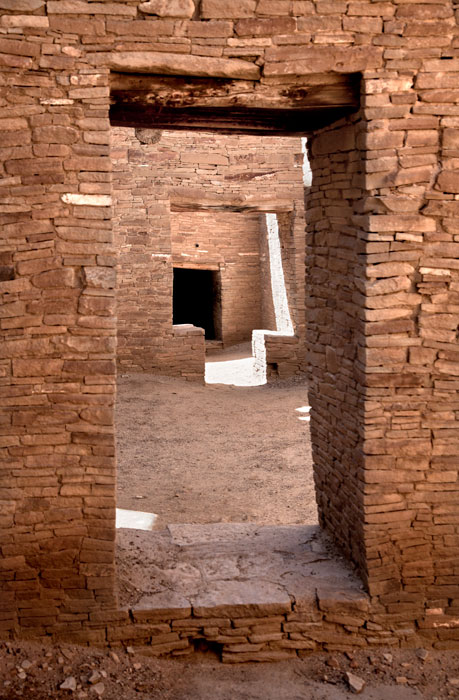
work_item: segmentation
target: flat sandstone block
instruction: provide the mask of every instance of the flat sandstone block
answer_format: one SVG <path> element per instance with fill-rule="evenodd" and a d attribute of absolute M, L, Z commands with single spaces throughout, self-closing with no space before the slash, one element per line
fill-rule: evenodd
<path fill-rule="evenodd" d="M 193 0 L 148 0 L 150 1 L 140 3 L 139 8 L 140 12 L 156 15 L 162 17 L 180 18 L 189 19 L 193 16 L 195 9 L 195 5 Z"/>
<path fill-rule="evenodd" d="M 111 68 L 118 71 L 130 73 L 155 73 L 167 75 L 192 75 L 196 77 L 215 77 L 257 80 L 260 76 L 260 70 L 258 66 L 243 60 L 193 56 L 191 60 L 189 55 L 182 55 L 144 51 L 114 53 L 111 59 Z"/>
<path fill-rule="evenodd" d="M 264 581 L 246 581 L 228 580 L 226 581 L 216 581 L 211 589 L 195 597 L 193 605 L 194 615 L 202 617 L 240 617 L 274 615 L 291 611 L 292 604 L 290 597 L 283 587 Z"/>

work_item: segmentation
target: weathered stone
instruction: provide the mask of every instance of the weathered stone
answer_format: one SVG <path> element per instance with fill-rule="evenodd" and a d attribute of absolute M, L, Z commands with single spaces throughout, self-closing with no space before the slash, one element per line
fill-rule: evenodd
<path fill-rule="evenodd" d="M 422 216 L 410 216 L 400 214 L 396 215 L 369 216 L 369 231 L 379 232 L 386 231 L 418 231 L 423 232 L 436 230 L 436 224 L 435 220 Z"/>
<path fill-rule="evenodd" d="M 436 185 L 436 188 L 441 190 L 445 192 L 459 193 L 459 171 L 455 170 L 444 170 L 439 174 Z"/>
<path fill-rule="evenodd" d="M 362 283 L 358 282 L 358 287 L 366 294 L 369 296 L 376 296 L 388 294 L 392 294 L 397 292 L 409 290 L 411 287 L 411 283 L 409 277 L 404 276 L 387 277 L 373 282 Z"/>
<path fill-rule="evenodd" d="M 200 13 L 202 19 L 211 19 L 232 18 L 249 17 L 253 16 L 256 6 L 256 0 L 227 0 L 223 3 L 219 0 L 201 0 Z"/>
<path fill-rule="evenodd" d="M 112 200 L 110 196 L 106 195 L 90 195 L 74 194 L 68 193 L 70 194 L 64 194 L 60 197 L 65 203 L 80 206 L 101 206 L 105 207 L 107 206 L 111 206 Z"/>
<path fill-rule="evenodd" d="M 295 30 L 295 20 L 289 17 L 287 18 L 253 19 L 242 19 L 237 22 L 235 26 L 236 34 L 240 36 L 270 36 L 274 34 L 287 34 Z"/>
<path fill-rule="evenodd" d="M 25 360 L 19 359 L 15 359 L 13 362 L 13 375 L 19 377 L 45 376 L 54 375 L 59 375 L 63 367 L 63 360 L 57 359 L 47 359 L 43 360 L 37 359 L 29 359 Z"/>
<path fill-rule="evenodd" d="M 266 583 L 262 587 L 259 583 L 254 587 L 247 582 L 227 581 L 216 582 L 212 591 L 199 596 L 195 599 L 193 608 L 195 615 L 208 618 L 219 616 L 236 617 L 246 617 L 250 615 L 273 615 L 286 612 L 291 610 L 291 602 L 287 593 L 278 586 Z"/>
<path fill-rule="evenodd" d="M 121 3 L 109 2 L 93 2 L 89 3 L 84 0 L 48 0 L 47 5 L 47 10 L 49 15 L 54 14 L 86 14 L 90 16 L 94 14 L 120 15 L 129 16 L 136 16 L 136 8 L 131 6 L 125 5 Z"/>
<path fill-rule="evenodd" d="M 13 28 L 28 27 L 43 30 L 47 29 L 49 26 L 49 19 L 43 16 L 29 15 L 3 15 L 0 19 L 0 26 L 8 28 Z"/>
<path fill-rule="evenodd" d="M 67 267 L 58 269 L 51 270 L 40 273 L 32 278 L 32 283 L 35 287 L 42 288 L 52 288 L 75 287 L 75 272 L 73 268 Z"/>
<path fill-rule="evenodd" d="M 187 19 L 191 18 L 193 16 L 195 9 L 195 5 L 193 0 L 149 0 L 149 1 L 139 3 L 139 10 L 144 13 L 156 15 L 162 17 L 182 18 Z"/>
<path fill-rule="evenodd" d="M 350 689 L 353 693 L 360 694 L 364 689 L 366 684 L 363 679 L 350 672 L 346 672 L 346 679 L 348 683 Z"/>
<path fill-rule="evenodd" d="M 266 65 L 263 73 L 268 77 L 272 77 L 292 75 L 306 75 L 310 73 L 318 73 L 333 70 L 340 72 L 352 72 L 360 70 L 365 70 L 378 67 L 381 62 L 381 53 L 378 47 L 348 47 L 344 50 L 340 48 L 332 47 L 321 47 L 306 49 L 303 58 L 295 61 L 271 62 Z M 397 144 L 401 146 L 402 140 L 401 134 L 396 140 Z"/>
<path fill-rule="evenodd" d="M 75 677 L 71 676 L 66 678 L 64 682 L 60 684 L 59 688 L 62 690 L 68 690 L 72 692 L 76 691 L 77 687 L 77 683 Z"/>
<path fill-rule="evenodd" d="M 138 139 L 141 143 L 148 144 L 153 144 L 159 142 L 161 138 L 162 133 L 160 130 L 150 129 L 144 129 L 138 128 L 140 129 L 135 129 L 135 134 Z"/>
<path fill-rule="evenodd" d="M 103 682 L 99 682 L 94 685 L 93 685 L 92 689 L 95 693 L 96 695 L 100 697 L 104 694 L 105 690 L 105 686 Z"/>
<path fill-rule="evenodd" d="M 414 267 L 408 263 L 400 262 L 387 262 L 368 266 L 366 270 L 366 276 L 370 278 L 383 278 L 394 277 L 413 274 L 414 270 Z"/>
<path fill-rule="evenodd" d="M 33 12 L 45 6 L 45 0 L 0 0 L 0 9 L 8 10 L 15 12 Z"/>
<path fill-rule="evenodd" d="M 364 355 L 368 365 L 377 365 L 379 364 L 384 365 L 392 363 L 403 363 L 406 359 L 406 350 L 403 348 L 392 347 L 390 348 L 367 348 Z"/>
<path fill-rule="evenodd" d="M 116 287 L 116 273 L 112 268 L 96 267 L 84 267 L 85 280 L 88 286 L 88 287 L 101 288 L 107 289 Z"/>
<path fill-rule="evenodd" d="M 111 62 L 112 69 L 124 72 L 145 73 L 157 73 L 167 75 L 189 75 L 205 77 L 230 78 L 257 80 L 260 74 L 260 69 L 254 64 L 238 59 L 229 59 L 194 56 L 192 62 L 188 56 L 155 52 L 118 52 L 113 55 Z"/>

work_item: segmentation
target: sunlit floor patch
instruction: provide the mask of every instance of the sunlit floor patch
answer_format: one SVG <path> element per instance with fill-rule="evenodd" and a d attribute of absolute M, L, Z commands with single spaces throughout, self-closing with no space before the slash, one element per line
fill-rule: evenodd
<path fill-rule="evenodd" d="M 207 357 L 205 367 L 205 380 L 207 384 L 223 384 L 237 386 L 259 386 L 266 383 L 265 379 L 255 373 L 254 368 L 254 359 L 251 354 L 251 347 L 248 343 L 243 345 L 234 347 Z"/>
<path fill-rule="evenodd" d="M 116 529 L 125 528 L 142 530 L 146 530 L 148 531 L 153 529 L 155 522 L 158 516 L 153 513 L 121 509 L 116 508 Z"/>
<path fill-rule="evenodd" d="M 310 420 L 310 406 L 303 406 L 296 409 L 295 410 L 304 415 L 298 416 L 298 419 L 305 422 L 309 422 Z"/>
<path fill-rule="evenodd" d="M 238 386 L 258 386 L 264 383 L 261 378 L 256 376 L 253 369 L 253 357 L 235 360 L 206 362 L 205 379 L 206 383 L 211 384 L 222 384 Z"/>

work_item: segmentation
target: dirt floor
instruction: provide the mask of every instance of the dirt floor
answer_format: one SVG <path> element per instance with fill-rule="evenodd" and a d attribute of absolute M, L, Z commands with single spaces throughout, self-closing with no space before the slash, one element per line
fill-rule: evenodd
<path fill-rule="evenodd" d="M 418 650 L 359 652 L 352 654 L 314 655 L 286 662 L 224 666 L 209 651 L 184 659 L 162 660 L 146 656 L 138 649 L 97 650 L 64 645 L 53 647 L 29 643 L 0 642 L 0 699 L 43 700 L 69 698 L 95 700 L 99 697 L 109 700 L 348 700 L 356 696 L 350 689 L 350 682 L 356 682 L 346 674 L 352 673 L 365 686 L 359 696 L 363 700 L 446 700 L 459 697 L 459 652 L 425 652 Z"/>
<path fill-rule="evenodd" d="M 158 514 L 157 528 L 173 523 L 247 522 L 265 524 L 313 524 L 317 522 L 309 435 L 307 385 L 303 376 L 263 386 L 204 384 L 149 374 L 120 376 L 117 408 L 118 508 Z M 243 345 L 210 358 L 211 381 L 250 382 L 251 361 Z"/>

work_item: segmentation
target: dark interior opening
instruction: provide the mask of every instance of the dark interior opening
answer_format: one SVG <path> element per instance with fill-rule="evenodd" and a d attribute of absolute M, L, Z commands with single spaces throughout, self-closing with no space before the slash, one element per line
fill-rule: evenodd
<path fill-rule="evenodd" d="M 218 340 L 221 336 L 221 328 L 218 322 L 220 305 L 219 280 L 219 275 L 217 271 L 177 268 L 173 268 L 173 325 L 190 324 L 205 329 L 205 340 Z"/>

